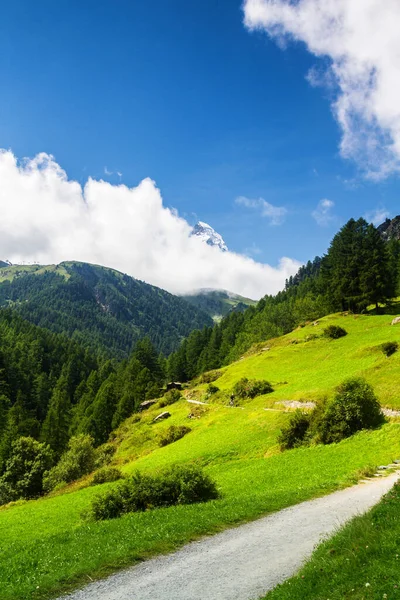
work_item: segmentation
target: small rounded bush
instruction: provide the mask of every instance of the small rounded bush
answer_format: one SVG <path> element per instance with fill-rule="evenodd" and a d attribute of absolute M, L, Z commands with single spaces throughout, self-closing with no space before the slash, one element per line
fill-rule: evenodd
<path fill-rule="evenodd" d="M 122 479 L 123 475 L 119 469 L 114 467 L 103 467 L 94 473 L 92 481 L 91 480 L 91 485 L 97 485 L 110 482 L 116 481 Z"/>
<path fill-rule="evenodd" d="M 107 443 L 95 449 L 95 467 L 98 468 L 102 467 L 110 463 L 116 451 L 116 446 L 109 443 Z"/>
<path fill-rule="evenodd" d="M 159 402 L 159 406 L 162 407 L 168 406 L 173 404 L 180 400 L 182 397 L 181 393 L 177 390 L 175 389 L 171 389 L 173 390 L 168 391 L 164 396 Z"/>
<path fill-rule="evenodd" d="M 144 511 L 158 507 L 164 507 L 181 504 L 189 504 L 208 501 L 220 497 L 216 485 L 212 479 L 199 468 L 194 466 L 174 466 L 156 475 L 150 475 L 137 473 L 104 494 L 93 499 L 88 516 L 95 520 L 100 520 L 116 518 L 126 513 Z"/>
<path fill-rule="evenodd" d="M 277 440 L 282 450 L 295 448 L 302 444 L 308 431 L 310 424 L 310 415 L 298 409 L 293 413 L 287 426 L 282 428 L 281 432 Z"/>
<path fill-rule="evenodd" d="M 339 326 L 335 325 L 330 325 L 323 330 L 324 335 L 332 339 L 338 339 L 347 335 L 347 331 L 343 328 Z"/>
<path fill-rule="evenodd" d="M 216 386 L 211 383 L 207 386 L 207 390 L 206 391 L 208 396 L 218 393 L 220 391 L 218 387 Z"/>
<path fill-rule="evenodd" d="M 233 389 L 233 395 L 241 399 L 249 398 L 253 398 L 257 396 L 267 394 L 273 392 L 273 388 L 269 382 L 264 380 L 251 380 L 244 377 L 236 383 Z"/>
<path fill-rule="evenodd" d="M 382 352 L 388 357 L 392 356 L 395 352 L 397 352 L 399 346 L 398 342 L 392 341 L 394 342 L 387 342 L 383 344 L 382 345 Z"/>
<path fill-rule="evenodd" d="M 94 469 L 96 459 L 93 439 L 90 435 L 81 434 L 69 440 L 67 451 L 62 455 L 58 464 L 45 474 L 43 482 L 44 488 L 47 492 L 53 490 L 58 484 L 63 482 L 68 483 L 72 482 L 89 473 Z"/>
<path fill-rule="evenodd" d="M 362 378 L 352 378 L 347 380 L 338 387 L 333 401 L 329 404 L 323 416 L 319 425 L 319 432 L 321 437 L 321 441 L 326 444 L 337 442 L 352 435 L 358 431 L 365 429 L 372 429 L 381 425 L 385 420 L 379 403 L 375 395 L 372 387 Z"/>
<path fill-rule="evenodd" d="M 48 445 L 39 442 L 30 437 L 20 437 L 13 442 L 10 456 L 5 463 L 3 472 L 0 478 L 0 505 L 16 500 L 24 498 L 25 499 L 35 498 L 39 496 L 43 493 L 43 480 L 45 472 L 53 465 L 53 453 Z"/>
<path fill-rule="evenodd" d="M 178 426 L 172 425 L 161 435 L 159 443 L 160 446 L 163 447 L 172 443 L 182 438 L 191 431 L 190 427 L 184 426 Z"/>
<path fill-rule="evenodd" d="M 209 371 L 205 373 L 202 374 L 200 378 L 200 383 L 211 383 L 215 381 L 219 378 L 220 378 L 222 374 L 221 371 L 215 370 L 213 371 Z"/>

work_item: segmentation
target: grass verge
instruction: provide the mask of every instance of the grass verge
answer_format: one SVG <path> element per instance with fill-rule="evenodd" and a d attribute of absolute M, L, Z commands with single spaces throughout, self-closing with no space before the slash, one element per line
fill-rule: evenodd
<path fill-rule="evenodd" d="M 356 518 L 333 537 L 320 546 L 299 574 L 276 588 L 266 596 L 264 600 L 340 600 L 395 599 L 400 597 L 400 521 L 399 517 L 400 507 L 400 484 L 397 484 L 374 509 L 365 515 Z"/>

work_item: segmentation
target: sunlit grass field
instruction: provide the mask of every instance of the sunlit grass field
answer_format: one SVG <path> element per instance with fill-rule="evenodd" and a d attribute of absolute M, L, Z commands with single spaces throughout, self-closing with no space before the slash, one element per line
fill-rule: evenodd
<path fill-rule="evenodd" d="M 287 336 L 267 343 L 242 360 L 222 370 L 222 376 L 214 383 L 222 389 L 230 389 L 241 376 L 269 379 L 275 388 L 274 393 L 233 408 L 219 404 L 198 408 L 184 400 L 165 408 L 156 407 L 125 422 L 115 434 L 116 453 L 114 461 L 127 475 L 135 470 L 154 471 L 173 463 L 196 462 L 217 480 L 222 499 L 204 504 L 165 508 L 98 523 L 85 522 L 81 517 L 93 497 L 112 484 L 95 487 L 84 487 L 84 481 L 68 488 L 65 493 L 0 509 L 0 600 L 54 597 L 64 590 L 157 553 L 167 552 L 192 539 L 329 492 L 357 481 L 366 469 L 400 458 L 400 424 L 393 422 L 376 431 L 363 432 L 337 445 L 304 448 L 280 453 L 276 438 L 289 416 L 283 410 L 273 410 L 276 401 L 296 399 L 313 400 L 332 393 L 335 386 L 348 376 L 363 375 L 373 384 L 383 406 L 399 407 L 400 352 L 387 359 L 380 349 L 382 342 L 400 339 L 400 326 L 390 326 L 392 317 L 387 316 L 335 316 L 321 320 L 317 326 L 309 325 Z M 158 445 L 160 433 L 172 424 L 185 424 L 193 430 L 182 439 L 162 449 Z M 304 341 L 311 333 L 321 335 L 322 329 L 332 321 L 346 328 L 349 336 L 335 341 L 322 338 Z M 153 418 L 163 410 L 168 410 L 172 416 L 166 421 L 154 425 Z M 204 400 L 204 384 L 187 391 Z M 188 414 L 198 410 L 198 418 L 188 419 Z"/>

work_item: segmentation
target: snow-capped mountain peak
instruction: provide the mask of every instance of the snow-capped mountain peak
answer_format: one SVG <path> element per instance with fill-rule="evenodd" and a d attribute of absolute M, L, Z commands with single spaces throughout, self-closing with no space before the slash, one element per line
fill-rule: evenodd
<path fill-rule="evenodd" d="M 191 235 L 196 237 L 200 239 L 205 243 L 211 246 L 217 247 L 223 251 L 229 251 L 221 235 L 214 230 L 210 225 L 202 221 L 198 221 L 192 230 Z"/>

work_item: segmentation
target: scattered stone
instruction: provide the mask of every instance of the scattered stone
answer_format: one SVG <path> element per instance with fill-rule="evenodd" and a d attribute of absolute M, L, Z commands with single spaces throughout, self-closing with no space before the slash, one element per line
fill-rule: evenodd
<path fill-rule="evenodd" d="M 145 410 L 149 408 L 153 405 L 157 403 L 157 400 L 149 400 L 142 402 L 140 405 L 140 411 L 141 411 Z"/>
<path fill-rule="evenodd" d="M 313 326 L 318 326 L 319 325 L 319 321 L 315 321 L 313 324 Z"/>
<path fill-rule="evenodd" d="M 400 464 L 400 460 L 394 460 L 394 464 L 399 465 Z"/>
<path fill-rule="evenodd" d="M 286 408 L 305 409 L 314 409 L 316 405 L 314 402 L 289 401 L 278 401 L 280 402 L 275 402 L 275 404 L 282 405 L 286 407 Z"/>
<path fill-rule="evenodd" d="M 170 417 L 171 415 L 168 411 L 164 411 L 156 417 L 154 418 L 153 422 L 157 422 L 163 420 L 164 420 Z"/>
<path fill-rule="evenodd" d="M 378 470 L 386 470 L 390 467 L 386 466 L 380 466 L 379 465 Z"/>
<path fill-rule="evenodd" d="M 391 324 L 392 325 L 400 324 L 400 317 L 396 317 L 395 320 L 394 318 Z"/>

